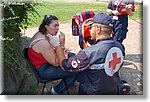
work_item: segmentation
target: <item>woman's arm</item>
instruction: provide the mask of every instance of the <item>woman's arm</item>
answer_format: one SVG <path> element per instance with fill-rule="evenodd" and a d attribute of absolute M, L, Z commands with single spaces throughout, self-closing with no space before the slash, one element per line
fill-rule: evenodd
<path fill-rule="evenodd" d="M 59 39 L 60 41 L 61 47 L 65 47 L 65 33 L 64 33 L 60 31 Z"/>
<path fill-rule="evenodd" d="M 59 64 L 64 71 L 64 69 L 62 65 L 62 62 L 65 58 L 66 60 L 66 57 L 64 53 L 64 49 L 61 48 L 61 46 L 56 46 L 56 51 Z"/>
<path fill-rule="evenodd" d="M 39 43 L 40 49 L 39 47 L 40 52 L 47 61 L 51 64 L 55 66 L 59 66 L 59 65 L 55 51 L 52 47 L 49 42 L 45 40 L 41 40 Z"/>

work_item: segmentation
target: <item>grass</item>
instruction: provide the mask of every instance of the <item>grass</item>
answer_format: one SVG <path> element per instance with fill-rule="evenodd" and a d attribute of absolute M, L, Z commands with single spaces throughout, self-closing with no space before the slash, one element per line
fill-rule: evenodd
<path fill-rule="evenodd" d="M 36 6 L 36 9 L 40 16 L 38 16 L 34 17 L 33 15 L 29 14 L 29 18 L 31 19 L 29 27 L 33 27 L 36 26 L 36 27 L 40 25 L 44 17 L 44 15 L 51 14 L 52 14 L 58 17 L 60 23 L 64 23 L 71 22 L 71 20 L 72 16 L 76 14 L 77 13 L 83 12 L 85 11 L 92 10 L 96 13 L 102 12 L 106 12 L 107 7 L 107 3 L 101 2 L 75 2 L 77 3 L 73 2 L 45 2 L 40 5 Z M 135 14 L 132 18 L 136 19 L 137 20 L 141 19 L 141 14 L 140 14 L 142 10 L 140 7 L 142 6 L 137 6 L 136 11 L 135 9 Z"/>

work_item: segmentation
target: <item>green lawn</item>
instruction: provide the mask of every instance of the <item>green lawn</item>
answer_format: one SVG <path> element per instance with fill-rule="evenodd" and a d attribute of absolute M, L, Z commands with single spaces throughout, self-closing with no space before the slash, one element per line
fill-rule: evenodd
<path fill-rule="evenodd" d="M 34 17 L 33 15 L 29 14 L 29 18 L 31 19 L 29 27 L 38 26 L 40 25 L 43 19 L 44 15 L 51 14 L 52 14 L 58 17 L 59 18 L 59 22 L 62 23 L 71 22 L 71 20 L 72 16 L 76 14 L 77 13 L 83 12 L 85 11 L 92 10 L 96 13 L 101 12 L 106 12 L 107 7 L 107 3 L 100 2 L 96 2 L 90 3 L 92 2 L 75 2 L 77 3 L 73 2 L 44 2 L 46 3 L 41 3 L 41 5 L 38 5 L 36 8 L 37 12 L 41 15 L 39 16 Z M 134 17 L 131 18 L 137 19 L 141 19 L 141 15 L 140 14 L 141 10 L 140 6 L 138 6 L 135 11 L 135 13 Z"/>

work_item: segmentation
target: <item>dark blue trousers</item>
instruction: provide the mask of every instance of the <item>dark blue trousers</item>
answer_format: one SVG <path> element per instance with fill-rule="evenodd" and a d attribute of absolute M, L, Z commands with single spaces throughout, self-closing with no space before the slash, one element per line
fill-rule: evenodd
<path fill-rule="evenodd" d="M 59 67 L 54 66 L 49 63 L 45 64 L 44 64 L 38 69 L 37 70 L 40 76 L 44 79 L 53 79 L 62 77 L 66 77 L 66 80 L 68 88 L 72 86 L 75 82 L 77 77 L 77 73 L 70 73 L 63 70 Z M 63 79 L 58 85 L 54 86 L 54 90 L 59 94 L 61 94 L 65 92 L 66 90 L 65 84 Z M 76 54 L 71 53 L 68 53 L 69 58 L 70 57 Z"/>

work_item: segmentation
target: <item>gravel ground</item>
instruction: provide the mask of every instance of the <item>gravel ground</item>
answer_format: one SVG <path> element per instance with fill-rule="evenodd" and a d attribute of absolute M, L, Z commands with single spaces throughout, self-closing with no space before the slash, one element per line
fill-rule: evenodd
<path fill-rule="evenodd" d="M 121 71 L 121 77 L 126 80 L 129 84 L 131 88 L 130 94 L 135 95 L 142 95 L 143 93 L 143 70 L 142 59 L 143 55 L 142 50 L 142 40 L 143 35 L 142 31 L 142 27 L 141 23 L 138 23 L 142 21 L 139 21 L 129 20 L 129 24 L 127 37 L 124 41 L 123 44 L 125 45 L 126 51 L 126 58 L 125 62 Z M 74 52 L 77 53 L 80 49 L 78 43 L 78 36 L 72 36 L 71 31 L 71 24 L 69 23 L 65 23 L 67 24 L 60 24 L 60 30 L 66 34 L 66 47 L 70 49 L 69 50 Z M 26 34 L 22 36 L 28 40 L 24 40 L 23 44 L 26 48 L 29 42 L 31 37 L 35 34 L 38 29 L 38 27 L 33 27 L 35 28 L 28 28 L 27 30 L 23 31 L 21 31 L 25 33 Z M 35 94 L 39 94 L 40 90 L 36 90 Z M 48 85 L 46 86 L 51 86 L 52 85 Z M 76 88 L 72 88 L 73 90 Z M 49 91 L 49 87 L 48 88 Z M 73 93 L 74 95 L 74 92 Z"/>

